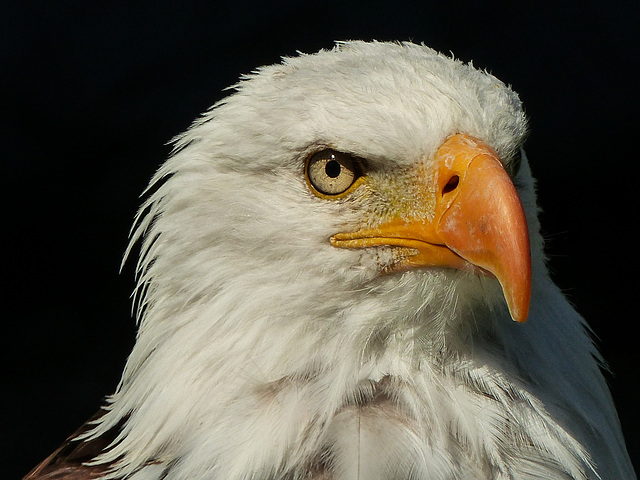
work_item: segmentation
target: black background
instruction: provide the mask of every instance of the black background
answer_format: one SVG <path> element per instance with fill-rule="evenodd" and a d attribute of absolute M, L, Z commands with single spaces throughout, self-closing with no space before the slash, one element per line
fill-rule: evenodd
<path fill-rule="evenodd" d="M 222 89 L 259 65 L 278 62 L 280 56 L 329 48 L 336 39 L 414 40 L 455 55 L 495 74 L 518 91 L 530 116 L 532 132 L 526 148 L 539 186 L 543 225 L 554 278 L 592 326 L 614 374 L 608 376 L 632 457 L 638 462 L 640 418 L 638 412 L 638 234 L 638 66 L 639 2 L 575 2 L 554 4 L 480 1 L 403 3 L 393 2 L 328 2 L 224 2 L 39 2 L 3 3 L 0 12 L 0 140 L 4 178 L 3 201 L 4 304 L 9 306 L 1 338 L 4 365 L 2 405 L 3 478 L 18 478 L 59 445 L 61 441 L 97 409 L 104 396 L 113 391 L 135 336 L 129 296 L 133 286 L 133 266 L 118 270 L 140 194 L 169 151 L 166 141 L 187 128 L 197 115 L 223 96 Z"/>

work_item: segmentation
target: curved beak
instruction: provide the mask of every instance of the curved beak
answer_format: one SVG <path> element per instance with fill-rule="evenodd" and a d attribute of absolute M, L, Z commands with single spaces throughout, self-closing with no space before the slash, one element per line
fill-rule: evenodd
<path fill-rule="evenodd" d="M 384 245 L 410 248 L 414 253 L 405 257 L 396 265 L 396 269 L 423 267 L 445 267 L 463 269 L 477 267 L 495 276 L 500 283 L 511 315 L 515 321 L 525 322 L 528 314 L 531 291 L 531 267 L 529 238 L 525 214 L 515 188 L 494 150 L 483 142 L 468 135 L 456 134 L 445 141 L 435 154 L 432 178 L 426 179 L 435 185 L 436 198 L 432 218 L 407 218 L 399 216 L 374 228 L 348 233 L 339 233 L 330 238 L 332 245 L 343 248 L 361 248 Z"/>

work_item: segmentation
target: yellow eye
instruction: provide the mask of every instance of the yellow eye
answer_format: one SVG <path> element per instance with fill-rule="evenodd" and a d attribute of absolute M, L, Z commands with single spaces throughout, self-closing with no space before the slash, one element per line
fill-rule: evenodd
<path fill-rule="evenodd" d="M 316 153 L 310 157 L 306 165 L 306 172 L 307 178 L 310 184 L 315 190 L 321 194 L 330 196 L 342 194 L 348 190 L 362 174 L 358 160 L 350 155 L 332 150 L 328 149 Z"/>

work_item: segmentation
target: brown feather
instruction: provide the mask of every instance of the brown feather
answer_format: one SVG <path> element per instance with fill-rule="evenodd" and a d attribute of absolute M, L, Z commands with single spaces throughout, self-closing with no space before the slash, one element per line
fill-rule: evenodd
<path fill-rule="evenodd" d="M 66 440 L 61 446 L 26 475 L 22 480 L 88 480 L 98 478 L 108 472 L 112 463 L 93 465 L 86 464 L 110 447 L 116 437 L 122 425 L 118 425 L 105 434 L 98 437 L 80 441 L 78 437 L 85 433 L 95 425 L 95 421 L 104 414 L 105 410 L 101 409 L 70 436 Z"/>

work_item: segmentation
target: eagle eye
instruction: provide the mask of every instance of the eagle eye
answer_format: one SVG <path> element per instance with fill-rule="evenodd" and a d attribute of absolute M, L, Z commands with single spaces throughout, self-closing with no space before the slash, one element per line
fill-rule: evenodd
<path fill-rule="evenodd" d="M 309 183 L 315 191 L 323 195 L 333 196 L 345 193 L 356 181 L 361 175 L 361 170 L 359 160 L 348 154 L 336 151 L 331 149 L 327 149 L 313 154 L 308 160 L 306 164 L 306 176 Z"/>

